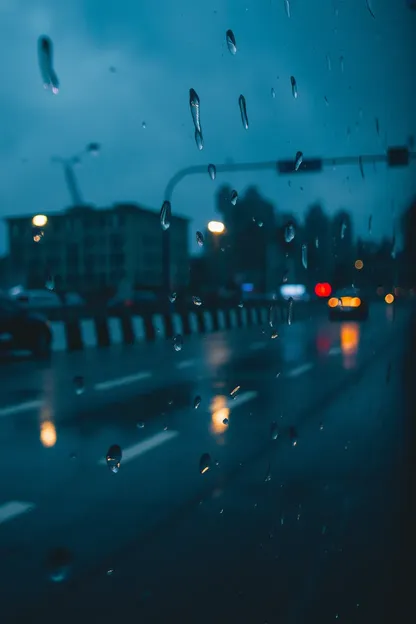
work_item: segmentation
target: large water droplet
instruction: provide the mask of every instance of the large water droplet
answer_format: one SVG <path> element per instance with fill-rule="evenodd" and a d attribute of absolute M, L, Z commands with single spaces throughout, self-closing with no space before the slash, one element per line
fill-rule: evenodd
<path fill-rule="evenodd" d="M 173 303 L 176 301 L 177 297 L 177 293 L 175 292 L 174 292 L 169 295 L 169 300 L 172 304 Z"/>
<path fill-rule="evenodd" d="M 197 231 L 196 234 L 196 241 L 199 246 L 203 246 L 204 242 L 204 238 L 203 234 L 199 231 Z"/>
<path fill-rule="evenodd" d="M 204 142 L 202 133 L 200 131 L 196 130 L 195 131 L 195 142 L 199 151 L 203 150 L 204 146 Z"/>
<path fill-rule="evenodd" d="M 85 390 L 85 385 L 84 378 L 81 376 L 76 376 L 73 378 L 73 382 L 74 390 L 77 395 L 82 395 Z"/>
<path fill-rule="evenodd" d="M 208 171 L 209 175 L 212 180 L 215 180 L 216 176 L 216 168 L 214 164 L 209 164 L 208 167 Z"/>
<path fill-rule="evenodd" d="M 305 269 L 307 269 L 308 265 L 307 248 L 307 244 L 303 243 L 305 244 L 302 244 L 302 264 Z"/>
<path fill-rule="evenodd" d="M 211 458 L 209 454 L 207 453 L 202 454 L 202 455 L 200 459 L 199 466 L 199 470 L 201 474 L 203 474 L 209 470 L 211 466 Z"/>
<path fill-rule="evenodd" d="M 291 16 L 290 8 L 290 4 L 289 0 L 284 0 L 284 3 L 287 16 L 289 19 Z"/>
<path fill-rule="evenodd" d="M 342 221 L 341 226 L 340 238 L 343 239 L 344 239 L 347 227 L 347 226 L 345 222 L 346 221 Z"/>
<path fill-rule="evenodd" d="M 197 395 L 194 400 L 194 409 L 198 409 L 199 405 L 200 406 L 202 398 L 201 400 L 201 397 L 198 395 Z"/>
<path fill-rule="evenodd" d="M 290 243 L 295 237 L 295 228 L 293 224 L 290 223 L 286 225 L 285 230 L 285 241 L 286 243 Z"/>
<path fill-rule="evenodd" d="M 276 440 L 278 438 L 279 434 L 279 432 L 278 427 L 276 422 L 273 422 L 271 425 L 270 432 L 271 438 L 272 440 Z"/>
<path fill-rule="evenodd" d="M 288 300 L 287 313 L 287 324 L 290 325 L 292 324 L 293 318 L 293 298 L 291 297 L 290 296 Z"/>
<path fill-rule="evenodd" d="M 244 96 L 240 94 L 239 100 L 239 104 L 241 116 L 243 126 L 247 131 L 249 127 L 248 115 L 247 117 L 246 101 Z"/>
<path fill-rule="evenodd" d="M 231 194 L 231 203 L 234 207 L 236 205 L 238 198 L 238 194 L 236 190 L 233 190 Z"/>
<path fill-rule="evenodd" d="M 106 459 L 107 465 L 111 472 L 115 473 L 115 474 L 119 472 L 121 461 L 122 455 L 122 451 L 119 445 L 112 445 L 107 452 Z"/>
<path fill-rule="evenodd" d="M 98 155 L 100 151 L 100 144 L 96 142 L 92 142 L 88 144 L 86 148 L 87 152 L 94 156 L 98 156 Z"/>
<path fill-rule="evenodd" d="M 183 344 L 183 338 L 181 334 L 178 334 L 173 337 L 173 344 L 174 350 L 178 352 L 182 350 Z"/>
<path fill-rule="evenodd" d="M 296 155 L 295 162 L 295 171 L 298 171 L 303 161 L 303 153 L 300 151 L 298 151 Z"/>
<path fill-rule="evenodd" d="M 193 304 L 197 306 L 201 306 L 202 305 L 202 301 L 199 297 L 195 296 L 193 296 L 192 299 Z"/>
<path fill-rule="evenodd" d="M 236 55 L 237 49 L 236 42 L 234 34 L 232 30 L 227 30 L 226 33 L 226 40 L 228 49 L 232 55 Z"/>
<path fill-rule="evenodd" d="M 167 201 L 164 201 L 160 212 L 160 221 L 162 229 L 165 231 L 170 228 L 171 218 L 171 205 L 170 201 L 165 200 Z"/>
<path fill-rule="evenodd" d="M 189 92 L 189 101 L 191 113 L 194 125 L 196 131 L 202 134 L 202 131 L 200 121 L 200 101 L 198 96 L 195 90 L 191 88 Z"/>
<path fill-rule="evenodd" d="M 291 79 L 292 94 L 295 99 L 298 97 L 298 92 L 296 78 L 295 80 L 294 76 L 291 76 L 290 81 Z"/>
<path fill-rule="evenodd" d="M 53 66 L 53 45 L 51 39 L 45 35 L 38 38 L 38 59 L 44 88 L 51 90 L 53 94 L 57 94 L 59 90 L 59 81 Z"/>

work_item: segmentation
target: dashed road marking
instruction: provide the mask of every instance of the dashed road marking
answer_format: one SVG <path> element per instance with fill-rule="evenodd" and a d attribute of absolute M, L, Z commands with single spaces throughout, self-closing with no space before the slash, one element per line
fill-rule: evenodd
<path fill-rule="evenodd" d="M 179 435 L 177 431 L 163 431 L 148 438 L 139 443 L 122 450 L 122 458 L 121 463 L 122 465 L 146 453 L 176 437 Z M 98 465 L 106 465 L 106 458 L 103 458 L 98 461 Z"/>
<path fill-rule="evenodd" d="M 184 360 L 178 363 L 176 366 L 177 369 L 180 370 L 187 368 L 189 368 L 195 365 L 195 360 L 191 359 L 187 359 L 189 360 Z"/>
<path fill-rule="evenodd" d="M 149 372 L 141 372 L 139 373 L 109 380 L 102 382 L 96 383 L 94 386 L 94 390 L 99 391 L 103 391 L 124 386 L 127 385 L 150 378 L 153 374 Z"/>
<path fill-rule="evenodd" d="M 0 506 L 0 524 L 4 523 L 22 514 L 32 511 L 35 507 L 34 503 L 15 501 L 10 501 Z"/>
<path fill-rule="evenodd" d="M 230 397 L 228 400 L 228 405 L 226 406 L 230 409 L 234 408 L 247 402 L 254 399 L 258 396 L 258 392 L 256 391 L 246 391 L 248 392 L 243 392 L 239 394 L 237 394 L 235 398 Z"/>
<path fill-rule="evenodd" d="M 38 400 L 34 400 L 19 404 L 10 406 L 4 408 L 0 408 L 0 417 L 3 417 L 20 413 L 27 411 L 39 409 L 42 405 L 42 401 Z"/>

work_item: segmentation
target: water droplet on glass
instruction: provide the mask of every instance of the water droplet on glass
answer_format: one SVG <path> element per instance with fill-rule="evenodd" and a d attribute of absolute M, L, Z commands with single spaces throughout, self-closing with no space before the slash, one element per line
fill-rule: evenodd
<path fill-rule="evenodd" d="M 244 306 L 243 302 L 239 302 L 238 305 L 239 308 L 243 308 Z"/>
<path fill-rule="evenodd" d="M 239 100 L 239 104 L 241 116 L 243 126 L 247 131 L 249 127 L 248 117 L 247 115 L 246 102 L 245 97 L 242 95 L 240 95 Z"/>
<path fill-rule="evenodd" d="M 211 466 L 211 458 L 209 454 L 207 453 L 202 454 L 202 455 L 200 459 L 199 466 L 199 471 L 202 475 L 203 474 L 209 470 Z"/>
<path fill-rule="evenodd" d="M 279 432 L 278 427 L 276 422 L 273 422 L 271 425 L 270 431 L 271 437 L 272 440 L 276 440 L 278 438 L 279 434 Z"/>
<path fill-rule="evenodd" d="M 293 298 L 291 297 L 290 296 L 288 300 L 287 313 L 287 324 L 290 325 L 292 324 L 293 318 Z"/>
<path fill-rule="evenodd" d="M 342 74 L 344 71 L 344 58 L 342 55 L 340 58 L 340 67 Z"/>
<path fill-rule="evenodd" d="M 291 17 L 290 10 L 290 4 L 289 0 L 284 0 L 285 9 L 287 17 L 289 18 Z"/>
<path fill-rule="evenodd" d="M 143 421 L 139 421 L 137 424 L 137 428 L 142 429 L 145 427 L 145 423 Z"/>
<path fill-rule="evenodd" d="M 170 201 L 165 200 L 167 201 L 164 201 L 160 212 L 160 221 L 162 229 L 165 231 L 170 227 L 171 217 L 171 205 Z"/>
<path fill-rule="evenodd" d="M 325 96 L 324 95 L 324 100 L 327 106 L 329 106 L 329 102 L 327 97 Z"/>
<path fill-rule="evenodd" d="M 99 154 L 100 150 L 100 144 L 95 142 L 92 142 L 87 145 L 86 149 L 91 155 L 96 156 Z"/>
<path fill-rule="evenodd" d="M 222 422 L 224 425 L 228 425 L 229 424 L 229 420 L 228 418 L 224 418 Z"/>
<path fill-rule="evenodd" d="M 195 140 L 198 150 L 200 151 L 202 150 L 204 146 L 204 142 L 202 133 L 200 131 L 196 130 L 195 131 Z"/>
<path fill-rule="evenodd" d="M 293 446 L 297 446 L 298 435 L 295 427 L 291 426 L 289 429 L 289 435 L 292 447 Z"/>
<path fill-rule="evenodd" d="M 236 55 L 237 49 L 236 42 L 234 34 L 232 30 L 227 30 L 226 33 L 226 40 L 228 49 L 232 55 Z"/>
<path fill-rule="evenodd" d="M 112 569 L 108 569 L 107 572 L 107 576 L 112 576 L 114 573 L 114 569 L 110 568 Z"/>
<path fill-rule="evenodd" d="M 322 421 L 319 426 L 319 429 L 322 431 L 324 428 Z"/>
<path fill-rule="evenodd" d="M 326 58 L 328 71 L 331 71 L 332 67 L 330 56 L 327 53 Z"/>
<path fill-rule="evenodd" d="M 296 80 L 293 75 L 290 78 L 292 90 L 292 94 L 295 99 L 298 97 L 298 92 Z"/>
<path fill-rule="evenodd" d="M 359 164 L 360 172 L 363 180 L 364 178 L 365 180 L 365 175 L 363 165 L 362 157 L 360 155 L 359 160 Z"/>
<path fill-rule="evenodd" d="M 73 378 L 73 382 L 74 390 L 77 395 L 82 395 L 85 390 L 85 385 L 84 378 L 81 376 L 76 376 Z"/>
<path fill-rule="evenodd" d="M 54 280 L 53 276 L 48 276 L 45 282 L 45 287 L 46 289 L 51 291 L 54 290 L 55 286 Z"/>
<path fill-rule="evenodd" d="M 44 88 L 51 90 L 53 94 L 57 94 L 59 91 L 59 81 L 53 66 L 53 45 L 51 39 L 45 35 L 38 38 L 38 60 Z"/>
<path fill-rule="evenodd" d="M 147 126 L 145 121 L 143 121 L 142 124 L 142 128 L 145 129 L 146 129 Z"/>
<path fill-rule="evenodd" d="M 295 164 L 295 171 L 298 171 L 303 161 L 303 153 L 300 151 L 298 151 L 296 155 Z"/>
<path fill-rule="evenodd" d="M 181 351 L 181 350 L 183 346 L 183 338 L 181 334 L 178 334 L 174 336 L 173 340 L 173 344 L 174 350 L 178 352 Z"/>
<path fill-rule="evenodd" d="M 198 96 L 195 90 L 191 88 L 189 92 L 189 101 L 191 113 L 196 133 L 197 132 L 202 134 L 202 131 L 200 121 L 200 101 Z"/>
<path fill-rule="evenodd" d="M 231 200 L 230 200 L 232 205 L 235 206 L 237 202 L 238 198 L 238 194 L 236 190 L 233 190 L 231 194 Z"/>
<path fill-rule="evenodd" d="M 231 391 L 230 396 L 234 398 L 235 398 L 238 392 L 241 388 L 241 386 L 237 385 L 239 386 L 237 386 Z"/>
<path fill-rule="evenodd" d="M 372 9 L 371 5 L 370 0 L 366 0 L 366 6 L 368 11 L 372 17 L 374 19 L 375 19 L 375 15 Z"/>
<path fill-rule="evenodd" d="M 106 459 L 107 465 L 111 472 L 115 473 L 115 474 L 119 472 L 121 461 L 122 453 L 121 449 L 119 445 L 112 445 L 107 452 Z"/>
<path fill-rule="evenodd" d="M 269 462 L 266 474 L 264 481 L 266 482 L 270 482 L 272 477 L 271 474 L 271 466 Z"/>
<path fill-rule="evenodd" d="M 271 88 L 271 95 L 274 100 L 276 98 L 276 94 L 274 88 Z"/>
<path fill-rule="evenodd" d="M 285 241 L 286 243 L 290 243 L 295 237 L 295 229 L 293 224 L 290 223 L 286 225 L 285 230 Z"/>
<path fill-rule="evenodd" d="M 264 224 L 263 225 L 263 221 L 258 221 L 257 224 L 259 228 L 262 228 Z"/>
<path fill-rule="evenodd" d="M 318 250 L 319 246 L 319 239 L 317 236 L 315 239 L 315 246 Z"/>
<path fill-rule="evenodd" d="M 53 549 L 49 552 L 46 560 L 46 564 L 48 571 L 50 580 L 57 583 L 63 582 L 68 579 L 72 562 L 72 555 L 68 549 L 59 547 Z"/>
<path fill-rule="evenodd" d="M 196 241 L 199 246 L 203 246 L 204 242 L 204 238 L 203 234 L 199 231 L 197 231 L 196 234 Z"/>
<path fill-rule="evenodd" d="M 308 267 L 307 247 L 307 246 L 308 245 L 304 243 L 303 245 L 302 243 L 301 253 L 302 251 L 302 264 L 305 269 L 309 268 Z"/>
<path fill-rule="evenodd" d="M 340 235 L 341 239 L 344 239 L 346 230 L 347 229 L 347 225 L 346 225 L 345 221 L 342 221 L 341 226 L 341 230 Z"/>
<path fill-rule="evenodd" d="M 372 230 L 372 215 L 370 215 L 368 223 L 368 232 L 371 236 Z"/>
<path fill-rule="evenodd" d="M 169 300 L 172 304 L 173 303 L 176 301 L 177 297 L 177 293 L 175 292 L 174 292 L 169 295 Z"/>
<path fill-rule="evenodd" d="M 208 171 L 209 175 L 212 180 L 215 180 L 216 176 L 216 168 L 214 164 L 209 164 L 208 167 Z"/>
<path fill-rule="evenodd" d="M 200 405 L 202 400 L 200 396 L 196 396 L 194 400 L 194 409 L 198 409 L 198 408 Z"/>
<path fill-rule="evenodd" d="M 201 306 L 202 305 L 202 301 L 199 297 L 195 296 L 193 296 L 192 299 L 193 304 L 197 306 Z"/>

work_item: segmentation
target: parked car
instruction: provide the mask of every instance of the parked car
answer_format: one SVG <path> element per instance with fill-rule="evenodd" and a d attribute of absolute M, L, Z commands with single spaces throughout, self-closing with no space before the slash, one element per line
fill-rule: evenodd
<path fill-rule="evenodd" d="M 8 352 L 22 350 L 31 352 L 35 357 L 44 358 L 49 356 L 51 350 L 52 334 L 49 323 L 46 318 L 41 315 L 31 312 L 9 298 L 0 297 L 0 352 Z"/>
<path fill-rule="evenodd" d="M 81 306 L 85 305 L 84 300 L 76 293 L 65 293 L 60 295 L 53 291 L 45 290 L 27 290 L 15 288 L 9 291 L 9 296 L 23 306 L 33 309 L 41 309 L 58 308 L 64 305 L 73 306 Z"/>

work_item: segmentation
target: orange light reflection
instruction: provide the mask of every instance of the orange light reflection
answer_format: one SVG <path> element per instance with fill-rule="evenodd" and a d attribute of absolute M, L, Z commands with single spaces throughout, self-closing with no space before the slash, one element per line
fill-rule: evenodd
<path fill-rule="evenodd" d="M 223 422 L 227 418 L 229 421 L 230 410 L 227 406 L 227 398 L 222 395 L 216 395 L 212 400 L 210 407 L 211 413 L 211 422 L 210 429 L 212 433 L 216 435 L 220 435 L 224 433 L 227 429 L 228 425 Z"/>
<path fill-rule="evenodd" d="M 357 355 L 360 339 L 360 327 L 358 323 L 342 323 L 340 330 L 340 341 L 343 358 L 343 365 L 345 369 L 353 369 L 356 365 L 356 353 Z"/>

